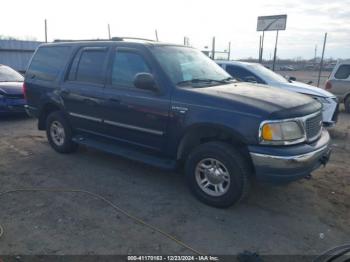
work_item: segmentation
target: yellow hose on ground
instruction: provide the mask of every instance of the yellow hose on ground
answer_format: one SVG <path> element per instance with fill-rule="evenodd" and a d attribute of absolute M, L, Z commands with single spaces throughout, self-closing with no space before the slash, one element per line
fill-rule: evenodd
<path fill-rule="evenodd" d="M 116 211 L 123 213 L 127 217 L 132 220 L 159 233 L 183 247 L 197 255 L 201 255 L 203 254 L 175 237 L 164 231 L 158 228 L 131 214 L 113 203 L 104 197 L 95 193 L 89 191 L 83 190 L 74 189 L 52 188 L 19 188 L 21 189 L 16 189 L 0 192 L 0 197 L 9 194 L 23 192 L 58 192 L 83 193 L 94 197 L 101 200 L 106 203 L 110 206 Z M 4 228 L 0 225 L 0 240 L 4 233 Z"/>

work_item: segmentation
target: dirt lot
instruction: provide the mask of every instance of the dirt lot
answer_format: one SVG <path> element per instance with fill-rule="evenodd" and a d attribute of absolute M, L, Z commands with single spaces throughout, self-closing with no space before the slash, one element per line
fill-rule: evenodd
<path fill-rule="evenodd" d="M 283 76 L 292 76 L 296 78 L 296 81 L 307 83 L 312 80 L 312 84 L 310 85 L 317 86 L 319 72 L 317 71 L 276 71 L 276 73 L 278 73 L 282 75 Z M 331 72 L 325 71 L 323 71 L 320 78 L 320 83 L 319 87 L 322 88 L 324 88 L 326 82 Z"/>
<path fill-rule="evenodd" d="M 250 195 L 241 205 L 224 210 L 212 208 L 200 203 L 192 197 L 188 191 L 181 174 L 169 173 L 91 149 L 81 148 L 76 154 L 62 155 L 54 152 L 47 143 L 45 133 L 36 130 L 36 121 L 28 118 L 8 118 L 0 121 L 0 191 L 26 187 L 37 187 L 48 188 L 52 187 L 84 189 L 100 194 L 137 216 L 175 236 L 199 251 L 209 254 L 234 254 L 247 250 L 264 254 L 315 254 L 336 245 L 350 241 L 350 163 L 349 159 L 350 147 L 350 116 L 342 113 L 337 128 L 332 130 L 334 152 L 329 165 L 314 172 L 312 180 L 303 180 L 282 186 L 255 184 Z M 132 221 L 123 215 L 114 211 L 104 203 L 92 197 L 75 193 L 19 193 L 0 197 L 0 222 L 6 231 L 0 241 L 0 254 L 189 254 L 190 252 L 161 235 Z"/>

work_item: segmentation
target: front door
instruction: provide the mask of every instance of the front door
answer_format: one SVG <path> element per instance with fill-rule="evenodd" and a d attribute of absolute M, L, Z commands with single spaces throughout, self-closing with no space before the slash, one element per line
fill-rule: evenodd
<path fill-rule="evenodd" d="M 105 88 L 106 96 L 106 103 L 104 117 L 105 126 L 108 134 L 118 140 L 158 151 L 162 149 L 164 145 L 169 114 L 169 104 L 170 106 L 169 94 L 160 88 L 161 92 L 155 92 L 147 90 L 136 89 L 133 83 L 136 74 L 143 72 L 152 73 L 157 81 L 157 76 L 153 70 L 151 62 L 143 52 L 137 49 L 127 48 L 116 48 L 112 53 L 110 64 L 109 81 Z"/>

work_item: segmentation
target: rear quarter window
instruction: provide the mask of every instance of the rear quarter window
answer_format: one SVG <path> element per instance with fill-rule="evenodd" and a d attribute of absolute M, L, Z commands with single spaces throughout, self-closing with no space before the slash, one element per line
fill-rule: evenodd
<path fill-rule="evenodd" d="M 49 81 L 53 81 L 56 80 L 59 74 L 63 69 L 66 64 L 71 51 L 71 46 L 50 46 L 52 47 L 46 46 L 48 47 L 40 47 L 35 54 L 27 71 L 26 76 L 37 79 Z"/>
<path fill-rule="evenodd" d="M 348 79 L 350 75 L 350 65 L 340 65 L 334 76 L 337 79 Z"/>

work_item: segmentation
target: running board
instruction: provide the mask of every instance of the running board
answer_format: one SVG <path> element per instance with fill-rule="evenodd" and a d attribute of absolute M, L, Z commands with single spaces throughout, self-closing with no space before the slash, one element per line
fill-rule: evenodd
<path fill-rule="evenodd" d="M 84 136 L 75 136 L 72 140 L 77 143 L 85 146 L 90 147 L 119 156 L 132 160 L 140 162 L 160 168 L 168 170 L 174 170 L 176 167 L 176 161 L 169 159 L 159 157 L 149 154 L 145 152 L 141 152 L 135 149 L 125 146 L 117 144 L 111 144 L 110 142 L 96 139 Z"/>

